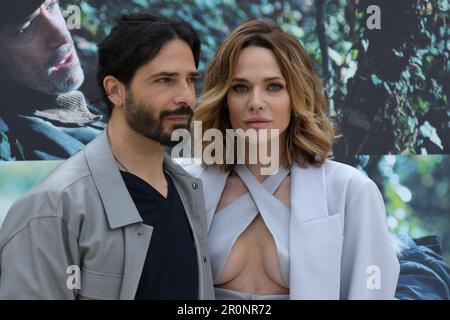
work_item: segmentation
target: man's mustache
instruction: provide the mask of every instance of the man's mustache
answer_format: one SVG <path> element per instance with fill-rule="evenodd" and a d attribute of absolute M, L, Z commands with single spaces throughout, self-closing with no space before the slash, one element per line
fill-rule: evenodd
<path fill-rule="evenodd" d="M 193 114 L 193 109 L 189 106 L 187 105 L 185 105 L 173 110 L 169 110 L 163 111 L 160 113 L 160 117 L 161 119 L 168 116 L 172 116 L 185 115 L 190 116 L 192 117 L 194 113 Z"/>
<path fill-rule="evenodd" d="M 62 46 L 56 49 L 49 59 L 48 60 L 46 65 L 46 69 L 48 69 L 54 66 L 63 60 L 67 55 L 74 47 L 74 46 L 73 42 L 70 43 Z"/>

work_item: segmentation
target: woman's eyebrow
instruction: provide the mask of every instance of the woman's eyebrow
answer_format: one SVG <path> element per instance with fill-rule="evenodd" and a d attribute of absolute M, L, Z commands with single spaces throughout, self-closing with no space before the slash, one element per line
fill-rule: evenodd
<path fill-rule="evenodd" d="M 233 81 L 240 82 L 249 82 L 247 79 L 239 77 L 235 77 L 234 79 L 233 77 Z"/>
<path fill-rule="evenodd" d="M 283 80 L 284 82 L 284 78 L 279 76 L 272 76 L 274 77 L 270 77 L 264 78 L 264 81 L 267 82 L 277 80 Z"/>
<path fill-rule="evenodd" d="M 272 77 L 267 77 L 262 80 L 265 82 L 267 82 L 277 80 L 281 80 L 285 81 L 285 79 L 283 77 L 279 76 L 274 76 Z M 237 77 L 236 77 L 232 79 L 234 80 L 232 81 L 241 82 L 251 82 L 245 78 Z"/>

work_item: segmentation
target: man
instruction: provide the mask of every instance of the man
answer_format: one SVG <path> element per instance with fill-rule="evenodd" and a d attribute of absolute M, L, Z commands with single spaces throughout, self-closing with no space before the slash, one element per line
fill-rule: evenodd
<path fill-rule="evenodd" d="M 213 299 L 213 287 L 207 248 L 205 211 L 201 182 L 190 176 L 165 154 L 165 146 L 171 143 L 171 134 L 176 128 L 189 128 L 195 102 L 195 84 L 201 44 L 193 28 L 182 20 L 143 14 L 122 17 L 109 35 L 99 47 L 98 79 L 111 112 L 107 129 L 83 150 L 65 162 L 13 205 L 0 232 L 0 299 L 55 299 L 73 299 L 78 298 L 103 299 Z"/>
<path fill-rule="evenodd" d="M 0 160 L 40 160 L 65 159 L 84 147 L 90 141 L 99 134 L 104 125 L 101 121 L 101 116 L 93 114 L 87 107 L 83 94 L 77 90 L 84 82 L 84 74 L 74 44 L 59 6 L 59 1 L 51 0 L 29 0 L 25 1 L 7 0 L 2 2 L 2 9 L 0 13 L 0 66 L 2 71 L 0 77 Z"/>

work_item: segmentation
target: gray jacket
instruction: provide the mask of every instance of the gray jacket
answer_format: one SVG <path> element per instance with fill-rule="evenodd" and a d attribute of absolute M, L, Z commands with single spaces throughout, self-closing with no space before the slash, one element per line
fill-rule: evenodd
<path fill-rule="evenodd" d="M 66 161 L 52 172 L 40 183 L 14 203 L 7 216 L 0 232 L 0 299 L 134 299 L 154 227 L 144 224 L 128 192 L 113 158 L 107 136 L 105 131 L 84 149 Z M 208 254 L 206 221 L 202 185 L 199 179 L 193 178 L 166 156 L 165 165 L 175 184 L 185 208 L 188 220 L 193 231 L 199 269 L 199 299 L 214 299 L 212 279 Z"/>

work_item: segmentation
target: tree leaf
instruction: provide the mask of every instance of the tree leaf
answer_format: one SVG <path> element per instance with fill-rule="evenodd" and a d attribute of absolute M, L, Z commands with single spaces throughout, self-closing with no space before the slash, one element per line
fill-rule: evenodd
<path fill-rule="evenodd" d="M 425 121 L 425 122 L 420 128 L 420 133 L 426 138 L 427 138 L 436 145 L 442 150 L 443 150 L 443 148 L 441 140 L 437 133 L 435 128 L 427 121 Z"/>
<path fill-rule="evenodd" d="M 380 79 L 377 75 L 373 74 L 371 76 L 372 83 L 377 86 L 380 86 L 383 82 L 384 81 Z"/>

